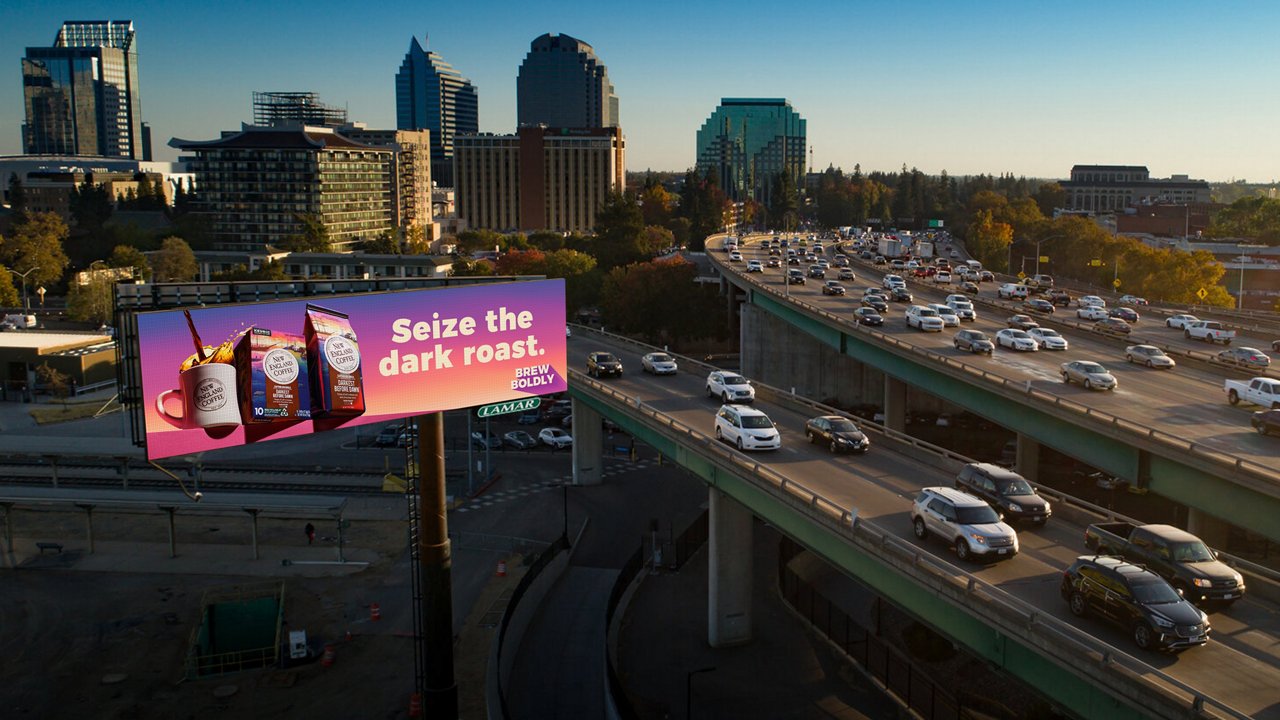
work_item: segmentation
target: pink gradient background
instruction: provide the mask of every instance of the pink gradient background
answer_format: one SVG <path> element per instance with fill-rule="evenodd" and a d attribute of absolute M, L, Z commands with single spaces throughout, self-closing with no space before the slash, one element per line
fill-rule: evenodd
<path fill-rule="evenodd" d="M 565 289 L 562 279 L 383 293 L 192 309 L 191 316 L 204 344 L 214 346 L 253 326 L 303 335 L 307 302 L 347 314 L 359 343 L 367 412 L 340 424 L 344 427 L 386 422 L 412 415 L 475 406 L 566 390 Z M 210 437 L 203 429 L 176 429 L 156 413 L 155 400 L 159 393 L 179 386 L 178 369 L 195 348 L 182 310 L 139 314 L 137 319 L 148 459 L 155 459 L 252 443 L 242 425 L 223 438 Z M 413 323 L 431 320 L 434 312 L 445 318 L 475 317 L 476 327 L 473 335 L 441 340 L 393 342 L 392 322 L 409 317 Z M 402 356 L 432 350 L 437 342 L 452 350 L 452 368 L 385 377 L 379 373 L 379 361 L 396 348 Z M 533 334 L 539 356 L 464 366 L 463 347 L 523 340 Z M 484 318 L 485 312 L 503 307 L 512 312 L 531 311 L 532 327 L 489 333 Z M 518 391 L 511 388 L 517 369 L 545 364 L 555 373 L 551 384 Z M 335 421 L 302 421 L 274 431 L 257 442 L 322 432 L 336 425 Z"/>

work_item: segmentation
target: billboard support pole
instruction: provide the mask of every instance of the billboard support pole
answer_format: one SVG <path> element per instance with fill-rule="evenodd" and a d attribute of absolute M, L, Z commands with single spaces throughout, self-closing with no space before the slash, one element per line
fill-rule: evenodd
<path fill-rule="evenodd" d="M 420 557 L 423 597 L 422 606 L 414 610 L 420 614 L 422 631 L 420 639 L 423 657 L 425 662 L 422 693 L 425 717 L 441 720 L 455 720 L 458 716 L 458 701 L 453 662 L 451 559 L 451 545 L 448 535 L 444 451 L 444 420 L 441 411 L 418 417 L 421 520 Z"/>

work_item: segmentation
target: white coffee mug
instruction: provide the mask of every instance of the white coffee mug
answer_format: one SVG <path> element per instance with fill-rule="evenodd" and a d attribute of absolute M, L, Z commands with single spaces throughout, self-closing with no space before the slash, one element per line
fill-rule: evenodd
<path fill-rule="evenodd" d="M 208 363 L 190 368 L 180 374 L 180 388 L 161 392 L 156 399 L 156 409 L 158 414 L 172 425 L 183 429 L 237 426 L 241 424 L 236 382 L 236 367 L 225 363 Z M 175 415 L 166 410 L 165 401 L 171 394 L 181 398 L 182 415 Z"/>

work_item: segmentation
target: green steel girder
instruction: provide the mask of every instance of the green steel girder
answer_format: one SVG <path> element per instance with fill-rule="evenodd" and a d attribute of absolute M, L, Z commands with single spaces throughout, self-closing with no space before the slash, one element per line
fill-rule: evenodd
<path fill-rule="evenodd" d="M 1066 421 L 1037 407 L 1038 402 L 1016 402 L 979 383 L 961 381 L 929 365 L 891 352 L 888 348 L 852 333 L 847 333 L 793 309 L 764 292 L 750 292 L 750 302 L 845 355 L 1022 434 L 1099 469 L 1145 487 L 1153 493 L 1220 518 L 1229 518 L 1231 523 L 1280 542 L 1280 497 L 1261 492 L 1190 466 L 1172 457 L 1155 455 L 1101 429 Z"/>

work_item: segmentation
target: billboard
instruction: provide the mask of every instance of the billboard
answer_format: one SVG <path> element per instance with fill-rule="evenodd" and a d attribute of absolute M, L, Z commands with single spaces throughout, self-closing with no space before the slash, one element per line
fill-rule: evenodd
<path fill-rule="evenodd" d="M 518 399 L 567 390 L 564 280 L 545 280 L 382 293 L 144 313 L 137 315 L 138 341 L 147 457 L 156 459 L 393 420 L 425 413 Z"/>

